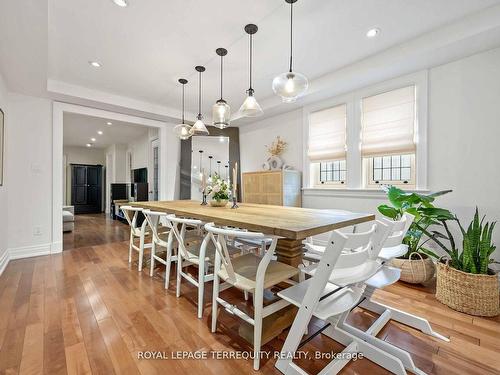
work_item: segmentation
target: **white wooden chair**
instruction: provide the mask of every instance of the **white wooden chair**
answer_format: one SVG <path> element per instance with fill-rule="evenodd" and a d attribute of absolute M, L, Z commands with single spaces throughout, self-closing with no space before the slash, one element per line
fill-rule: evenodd
<path fill-rule="evenodd" d="M 371 257 L 381 263 L 381 267 L 377 273 L 365 281 L 365 290 L 363 294 L 363 298 L 359 306 L 367 310 L 380 315 L 378 323 L 381 329 L 391 320 L 393 320 L 419 330 L 424 333 L 445 341 L 449 341 L 448 338 L 434 331 L 427 320 L 418 316 L 399 310 L 372 300 L 372 296 L 377 289 L 381 289 L 393 284 L 399 280 L 401 272 L 399 268 L 388 266 L 390 259 L 404 255 L 408 250 L 407 245 L 401 243 L 414 219 L 413 215 L 405 213 L 401 219 L 396 221 L 384 220 L 385 223 L 392 226 L 391 232 L 378 253 L 373 253 Z M 374 336 L 378 333 L 373 331 Z"/>
<path fill-rule="evenodd" d="M 163 212 L 159 212 L 148 210 L 143 210 L 143 214 L 144 214 L 152 233 L 153 239 L 151 253 L 150 276 L 152 277 L 154 272 L 155 262 L 156 260 L 165 266 L 165 289 L 168 289 L 169 284 L 171 267 L 172 263 L 177 261 L 177 255 L 173 253 L 173 234 L 168 220 L 166 220 L 167 214 Z M 165 260 L 157 255 L 157 248 L 160 247 L 165 248 L 166 252 Z M 162 221 L 167 224 L 165 226 L 161 225 Z"/>
<path fill-rule="evenodd" d="M 150 234 L 147 231 L 148 226 L 147 224 L 147 220 L 144 220 L 141 226 L 137 227 L 138 214 L 144 210 L 138 207 L 124 206 L 120 206 L 120 208 L 123 212 L 126 219 L 130 227 L 129 253 L 129 257 L 128 262 L 131 263 L 132 261 L 132 250 L 136 250 L 139 254 L 138 265 L 138 272 L 142 271 L 143 259 L 144 254 L 144 250 L 152 247 L 152 243 L 145 243 L 145 237 Z M 139 238 L 139 246 L 135 245 L 134 239 Z"/>
<path fill-rule="evenodd" d="M 212 332 L 216 332 L 218 309 L 218 305 L 222 306 L 230 313 L 242 319 L 246 322 L 254 326 L 254 369 L 258 370 L 260 366 L 260 353 L 262 334 L 262 323 L 264 318 L 289 305 L 286 301 L 280 300 L 264 307 L 263 302 L 264 289 L 270 288 L 282 282 L 295 283 L 291 278 L 297 274 L 298 269 L 271 259 L 273 258 L 278 238 L 272 236 L 272 241 L 262 258 L 251 252 L 250 253 L 231 259 L 227 244 L 229 238 L 238 238 L 246 240 L 261 240 L 266 238 L 265 234 L 238 230 L 218 228 L 211 223 L 205 225 L 205 229 L 208 233 L 207 239 L 216 247 L 212 309 Z M 235 287 L 247 293 L 253 293 L 254 313 L 252 317 L 220 297 L 219 292 L 231 287 Z M 224 280 L 221 285 L 219 279 Z"/>
<path fill-rule="evenodd" d="M 384 243 L 378 254 L 375 254 L 380 260 L 384 262 L 389 260 L 395 258 L 405 255 L 408 250 L 408 246 L 402 243 L 402 242 L 414 219 L 414 216 L 408 213 L 404 213 L 401 219 L 394 221 L 384 218 L 380 219 L 385 223 L 392 225 L 392 231 Z"/>
<path fill-rule="evenodd" d="M 202 318 L 204 306 L 204 293 L 205 283 L 213 280 L 213 273 L 209 272 L 211 266 L 213 266 L 215 255 L 215 246 L 208 246 L 209 242 L 206 236 L 202 235 L 187 237 L 187 227 L 195 227 L 199 228 L 203 225 L 202 221 L 194 219 L 180 218 L 173 215 L 168 215 L 167 219 L 170 223 L 173 235 L 173 239 L 177 241 L 178 250 L 177 255 L 177 275 L 176 296 L 180 298 L 182 278 L 186 280 L 198 288 L 198 318 Z M 198 276 L 195 280 L 188 272 L 184 272 L 182 268 L 192 265 L 198 268 Z M 233 253 L 242 251 L 233 247 L 231 247 Z"/>
<path fill-rule="evenodd" d="M 325 250 L 325 245 L 320 245 L 314 244 L 313 237 L 307 237 L 304 243 L 305 251 L 303 255 L 303 260 L 310 262 L 319 262 Z M 328 209 L 329 212 L 333 212 L 337 215 L 352 215 L 351 211 L 335 209 Z M 349 228 L 352 229 L 352 233 L 356 233 L 357 228 L 355 225 Z M 344 230 L 341 231 L 343 234 Z"/>
<path fill-rule="evenodd" d="M 318 374 L 337 374 L 349 361 L 351 357 L 360 352 L 367 358 L 394 373 L 402 375 L 406 373 L 405 367 L 416 373 L 423 373 L 413 364 L 410 354 L 373 336 L 370 331 L 379 329 L 376 324 L 365 332 L 350 326 L 346 327 L 345 321 L 350 311 L 358 305 L 363 295 L 364 281 L 373 275 L 373 269 L 363 264 L 372 262 L 371 253 L 377 246 L 377 232 L 379 238 L 387 237 L 390 226 L 379 222 L 365 233 L 345 234 L 336 231 L 332 232 L 326 249 L 311 278 L 279 293 L 281 297 L 299 307 L 299 311 L 289 332 L 276 366 L 283 374 L 308 374 L 293 361 L 293 356 L 299 348 L 317 334 L 322 333 L 344 345 L 343 357 L 334 359 Z M 302 338 L 313 315 L 327 322 L 323 329 L 301 343 Z M 380 345 L 374 345 L 375 340 Z"/>

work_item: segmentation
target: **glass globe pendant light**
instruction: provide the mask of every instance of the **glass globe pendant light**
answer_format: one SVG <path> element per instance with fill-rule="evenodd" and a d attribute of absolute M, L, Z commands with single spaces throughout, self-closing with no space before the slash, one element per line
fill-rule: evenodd
<path fill-rule="evenodd" d="M 178 80 L 182 85 L 182 120 L 181 124 L 175 126 L 173 130 L 177 137 L 181 139 L 182 140 L 186 140 L 190 138 L 191 136 L 190 132 L 191 126 L 187 124 L 185 124 L 184 113 L 184 100 L 185 92 L 184 94 L 185 85 L 189 82 L 185 79 L 182 78 Z"/>
<path fill-rule="evenodd" d="M 303 74 L 292 71 L 293 38 L 293 4 L 298 0 L 284 0 L 290 4 L 290 58 L 289 71 L 281 74 L 274 78 L 272 85 L 273 91 L 278 95 L 282 97 L 283 102 L 289 103 L 294 102 L 302 95 L 303 95 L 308 88 L 308 80 Z"/>
<path fill-rule="evenodd" d="M 247 117 L 256 117 L 262 115 L 263 111 L 254 96 L 254 90 L 252 87 L 252 46 L 253 36 L 258 30 L 257 25 L 251 24 L 247 24 L 244 29 L 247 34 L 249 34 L 250 43 L 250 47 L 249 62 L 250 60 L 249 69 L 249 89 L 246 91 L 248 96 L 246 98 L 239 110 L 242 116 Z"/>
<path fill-rule="evenodd" d="M 230 107 L 227 103 L 223 98 L 223 56 L 227 55 L 227 50 L 223 48 L 219 48 L 215 51 L 221 58 L 220 72 L 221 74 L 220 89 L 221 95 L 219 100 L 214 104 L 213 109 L 212 115 L 213 119 L 213 125 L 220 129 L 224 129 L 230 125 L 230 116 L 231 114 Z"/>
<path fill-rule="evenodd" d="M 209 133 L 205 125 L 202 121 L 203 117 L 201 113 L 201 106 L 202 106 L 201 102 L 202 92 L 201 94 L 202 86 L 202 74 L 205 70 L 205 67 L 201 66 L 196 66 L 195 69 L 199 74 L 199 113 L 198 113 L 196 122 L 193 125 L 190 130 L 190 134 L 193 135 L 208 135 Z"/>

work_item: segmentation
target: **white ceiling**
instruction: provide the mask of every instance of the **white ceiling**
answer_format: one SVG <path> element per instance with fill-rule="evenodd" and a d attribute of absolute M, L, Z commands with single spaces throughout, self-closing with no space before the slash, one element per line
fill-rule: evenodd
<path fill-rule="evenodd" d="M 63 146 L 70 146 L 86 147 L 86 143 L 93 143 L 93 148 L 103 149 L 113 144 L 127 144 L 136 139 L 148 133 L 149 127 L 137 124 L 84 115 L 72 113 L 64 113 L 63 122 Z M 102 135 L 97 134 L 98 131 L 103 131 Z M 107 125 L 108 121 L 112 122 L 112 125 Z M 96 138 L 95 142 L 91 141 L 91 138 Z"/>
<path fill-rule="evenodd" d="M 176 79 L 184 77 L 190 80 L 187 90 L 187 111 L 197 113 L 197 84 L 194 66 L 202 63 L 208 68 L 204 76 L 204 113 L 209 118 L 211 104 L 218 98 L 219 61 L 214 51 L 218 47 L 226 47 L 230 52 L 225 60 L 225 96 L 235 112 L 243 100 L 248 83 L 248 39 L 242 27 L 252 21 L 259 26 L 254 45 L 254 87 L 259 101 L 272 97 L 271 82 L 274 76 L 286 70 L 288 57 L 288 26 L 289 8 L 284 0 L 220 0 L 216 1 L 188 0 L 129 0 L 130 6 L 121 9 L 110 0 L 20 0 L 1 3 L 0 12 L 0 66 L 10 88 L 19 91 L 39 94 L 41 84 L 48 81 L 62 82 L 176 109 L 180 107 L 180 89 Z M 500 4 L 500 0 L 300 0 L 295 5 L 295 68 L 306 75 L 311 81 L 348 65 L 494 5 Z M 365 32 L 372 27 L 378 27 L 383 31 L 376 39 L 366 39 Z M 103 66 L 99 70 L 89 66 L 88 60 L 99 60 Z"/>

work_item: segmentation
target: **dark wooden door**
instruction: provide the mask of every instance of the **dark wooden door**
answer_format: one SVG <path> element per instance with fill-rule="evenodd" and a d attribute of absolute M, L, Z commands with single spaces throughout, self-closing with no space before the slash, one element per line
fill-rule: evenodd
<path fill-rule="evenodd" d="M 102 211 L 101 202 L 102 204 L 102 166 L 84 165 L 74 164 L 72 167 L 72 204 L 75 208 L 75 213 L 98 213 Z"/>

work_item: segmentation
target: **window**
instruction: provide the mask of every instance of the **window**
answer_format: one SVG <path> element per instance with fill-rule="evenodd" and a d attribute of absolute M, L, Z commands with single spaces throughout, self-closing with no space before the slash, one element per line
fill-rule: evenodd
<path fill-rule="evenodd" d="M 339 183 L 344 184 L 346 179 L 346 163 L 345 159 L 340 161 L 324 162 L 320 163 L 319 180 L 321 184 L 330 183 Z"/>
<path fill-rule="evenodd" d="M 414 171 L 415 165 L 414 161 L 415 157 L 416 145 L 414 140 L 415 128 L 415 86 L 408 86 L 380 94 L 363 98 L 361 103 L 362 109 L 362 117 L 361 154 L 364 159 L 364 167 L 368 187 L 378 184 L 408 185 L 414 187 L 415 183 Z"/>
<path fill-rule="evenodd" d="M 344 184 L 346 177 L 346 105 L 342 104 L 333 107 L 314 112 L 309 115 L 309 132 L 308 155 L 311 165 L 312 174 L 314 177 L 313 185 L 327 184 Z"/>
<path fill-rule="evenodd" d="M 369 159 L 369 177 L 368 181 L 369 185 L 376 184 L 389 184 L 396 185 L 401 184 L 406 185 L 410 185 L 414 179 L 413 173 L 414 171 L 414 154 L 407 154 L 405 155 L 377 156 Z"/>
<path fill-rule="evenodd" d="M 427 188 L 427 149 L 428 71 L 420 71 L 347 93 L 304 108 L 304 136 L 308 138 L 304 146 L 304 179 L 307 185 L 304 190 L 306 196 L 312 188 L 341 188 L 337 192 L 325 193 L 341 196 L 350 195 L 349 191 L 341 190 L 362 190 L 367 189 L 380 190 L 380 185 L 388 184 L 396 185 L 409 190 Z M 321 191 L 310 194 L 325 194 Z M 368 195 L 375 194 L 368 191 Z"/>

